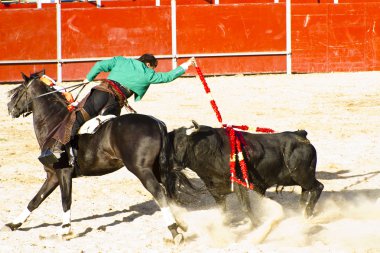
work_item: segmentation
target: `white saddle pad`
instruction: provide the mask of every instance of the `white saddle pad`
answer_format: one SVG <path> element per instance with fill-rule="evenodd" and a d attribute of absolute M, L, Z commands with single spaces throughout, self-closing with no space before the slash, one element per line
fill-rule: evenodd
<path fill-rule="evenodd" d="M 99 127 L 100 126 L 111 119 L 117 117 L 114 115 L 100 115 L 90 120 L 89 120 L 82 125 L 78 132 L 78 134 L 92 134 L 96 132 L 96 131 Z"/>

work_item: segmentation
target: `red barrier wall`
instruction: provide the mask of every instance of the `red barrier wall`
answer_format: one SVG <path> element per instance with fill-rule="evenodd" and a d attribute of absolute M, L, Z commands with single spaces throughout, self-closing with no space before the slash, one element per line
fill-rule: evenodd
<path fill-rule="evenodd" d="M 333 0 L 309 1 L 303 5 L 292 0 L 292 71 L 306 73 L 315 72 L 380 70 L 380 33 L 376 24 L 380 23 L 380 2 L 360 3 L 356 0 L 349 1 L 355 3 L 332 4 Z M 98 8 L 92 3 L 62 3 L 62 59 L 110 57 L 118 55 L 137 56 L 146 52 L 170 56 L 172 52 L 171 29 L 171 11 L 170 0 L 161 1 L 161 6 L 154 6 L 155 0 L 102 2 L 103 7 Z M 177 54 L 223 53 L 269 51 L 286 51 L 285 0 L 278 4 L 270 2 L 258 4 L 253 1 L 240 0 L 241 4 L 231 4 L 233 0 L 221 0 L 219 5 L 212 4 L 208 1 L 197 0 L 181 2 L 177 0 Z M 17 4 L 6 7 L 0 4 L 0 61 L 19 60 L 53 60 L 57 58 L 56 45 L 56 11 L 55 4 L 44 4 L 42 9 L 36 9 L 34 4 Z M 204 57 L 197 59 L 205 74 L 268 73 L 286 72 L 286 55 L 268 56 Z M 57 66 L 53 63 L 42 63 L 38 64 L 0 64 L 0 82 L 18 81 L 21 77 L 20 72 L 31 73 L 45 68 L 49 76 L 57 78 Z M 63 80 L 82 80 L 95 62 L 74 63 L 62 63 Z M 161 59 L 157 71 L 168 71 L 172 66 L 171 59 Z M 177 63 L 182 63 L 184 59 L 179 59 Z"/>
<path fill-rule="evenodd" d="M 293 71 L 298 72 L 321 72 L 344 71 L 363 71 L 380 70 L 380 58 L 378 54 L 380 49 L 380 37 L 376 27 L 380 20 L 380 4 L 376 3 L 369 3 L 367 4 L 358 4 L 320 5 L 316 8 L 311 9 L 306 5 L 294 5 L 292 9 L 292 49 Z"/>

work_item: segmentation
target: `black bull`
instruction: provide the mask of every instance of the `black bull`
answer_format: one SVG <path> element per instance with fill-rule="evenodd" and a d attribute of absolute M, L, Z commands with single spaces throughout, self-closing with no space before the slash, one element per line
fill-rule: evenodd
<path fill-rule="evenodd" d="M 269 134 L 254 134 L 240 131 L 246 143 L 243 149 L 244 158 L 247 164 L 249 181 L 254 184 L 254 190 L 260 194 L 264 195 L 267 189 L 273 186 L 290 186 L 297 185 L 302 187 L 300 202 L 305 209 L 305 216 L 310 217 L 324 187 L 315 177 L 316 170 L 317 156 L 315 148 L 306 137 L 306 131 L 300 131 Z M 182 127 L 174 130 L 169 133 L 170 142 L 172 146 L 172 158 L 176 169 L 188 168 L 196 173 L 203 182 L 217 203 L 225 207 L 226 195 L 231 194 L 230 170 L 229 166 L 230 158 L 230 148 L 229 139 L 225 129 L 206 126 L 200 126 L 194 124 L 195 130 L 189 133 L 189 128 Z M 243 208 L 249 208 L 242 195 L 247 194 L 239 187 L 234 187 L 243 202 Z"/>

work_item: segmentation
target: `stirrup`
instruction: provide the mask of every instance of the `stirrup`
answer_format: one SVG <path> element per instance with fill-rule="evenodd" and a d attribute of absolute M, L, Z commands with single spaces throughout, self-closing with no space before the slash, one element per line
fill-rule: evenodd
<path fill-rule="evenodd" d="M 38 158 L 41 163 L 46 166 L 48 166 L 57 162 L 58 162 L 58 158 L 56 156 L 50 149 L 47 149 L 42 151 L 40 156 Z"/>
<path fill-rule="evenodd" d="M 77 162 L 77 154 L 78 150 L 74 147 L 70 145 L 68 148 L 67 152 L 68 158 L 68 162 L 71 167 L 76 171 L 79 169 L 79 166 Z"/>

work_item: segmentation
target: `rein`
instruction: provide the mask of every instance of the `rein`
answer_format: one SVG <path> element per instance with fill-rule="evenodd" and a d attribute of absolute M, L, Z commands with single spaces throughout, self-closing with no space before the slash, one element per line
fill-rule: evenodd
<path fill-rule="evenodd" d="M 34 97 L 30 99 L 30 101 L 25 104 L 26 110 L 28 112 L 23 113 L 23 117 L 25 117 L 29 116 L 32 112 L 33 111 L 29 111 L 29 106 L 33 101 L 34 100 L 51 94 L 59 92 L 62 92 L 62 89 L 58 89 L 60 90 L 56 90 L 45 93 Z M 70 101 L 72 102 L 76 101 L 80 93 L 83 89 L 87 83 L 81 83 L 73 85 L 66 87 L 66 89 L 74 88 L 70 90 L 70 92 L 82 86 L 82 88 L 78 94 L 77 95 L 74 101 Z M 14 106 L 16 106 L 21 98 L 24 94 L 25 93 L 27 97 L 27 91 L 32 82 L 38 78 L 34 78 L 34 79 L 30 81 L 27 85 L 24 85 L 25 87 L 22 94 L 20 95 L 18 99 L 15 103 Z M 74 109 L 72 105 L 71 104 L 68 106 L 68 110 L 72 110 Z M 47 83 L 43 79 L 39 78 L 41 81 L 49 86 L 52 86 Z M 27 101 L 29 100 L 27 99 L 26 99 Z"/>
<path fill-rule="evenodd" d="M 26 95 L 25 94 L 26 98 L 27 101 L 27 92 L 28 88 L 31 84 L 32 81 L 31 81 L 26 85 L 23 83 L 22 85 L 26 88 L 22 91 L 24 92 L 19 96 L 18 97 L 18 98 L 14 104 L 12 110 L 13 110 L 20 100 L 25 93 Z M 26 112 L 21 114 L 24 116 L 22 117 L 26 117 L 29 116 L 32 112 L 33 111 L 29 111 L 29 104 L 31 103 L 25 103 L 27 104 L 23 107 L 26 107 Z"/>
<path fill-rule="evenodd" d="M 66 87 L 67 89 L 72 88 L 74 88 L 70 90 L 70 92 L 74 90 L 75 90 L 81 86 L 83 86 L 81 90 L 79 91 L 81 92 L 87 83 L 81 83 L 77 84 Z M 55 91 L 51 91 L 37 96 L 31 99 L 32 100 L 49 95 L 54 93 L 61 92 L 61 90 L 53 90 Z M 75 99 L 76 100 L 78 98 L 79 94 L 78 94 Z M 30 103 L 33 101 L 28 102 Z"/>
<path fill-rule="evenodd" d="M 211 91 L 208 85 L 200 68 L 195 64 L 196 71 L 203 85 L 206 94 L 210 96 L 210 103 L 212 107 L 221 126 L 225 129 L 226 133 L 229 137 L 231 153 L 230 151 L 230 164 L 229 162 L 230 169 L 231 191 L 234 191 L 234 182 L 235 182 L 253 191 L 254 185 L 248 181 L 248 171 L 247 167 L 242 150 L 242 146 L 246 144 L 242 135 L 234 129 L 247 130 L 250 128 L 246 125 L 242 125 L 240 126 L 223 124 L 222 117 L 217 106 L 215 101 L 211 94 Z M 237 177 L 235 166 L 237 160 L 238 160 L 241 171 L 243 177 L 243 181 Z M 256 127 L 255 130 L 257 132 L 274 133 L 274 130 L 267 128 Z"/>

